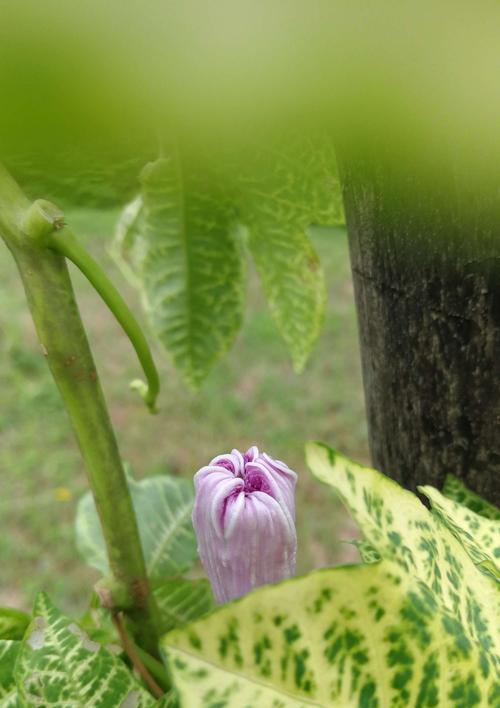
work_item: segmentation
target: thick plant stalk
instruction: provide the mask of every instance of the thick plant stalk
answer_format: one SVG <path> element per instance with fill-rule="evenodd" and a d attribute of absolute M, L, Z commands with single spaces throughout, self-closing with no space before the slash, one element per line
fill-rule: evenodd
<path fill-rule="evenodd" d="M 157 655 L 156 609 L 149 590 L 145 564 L 135 515 L 115 437 L 86 335 L 75 299 L 65 259 L 61 254 L 47 247 L 44 240 L 26 232 L 26 217 L 29 212 L 30 204 L 20 189 L 4 169 L 0 166 L 0 232 L 14 256 L 19 269 L 41 346 L 72 422 L 84 461 L 103 530 L 115 591 L 109 594 L 124 597 L 123 608 L 134 624 L 136 642 L 153 655 Z"/>
<path fill-rule="evenodd" d="M 374 465 L 413 491 L 422 483 L 440 487 L 450 472 L 491 503 L 500 504 L 500 425 L 500 174 L 495 152 L 483 158 L 490 171 L 473 170 L 460 154 L 453 160 L 440 152 L 431 160 L 426 143 L 421 149 L 429 165 L 403 158 L 400 148 L 396 154 L 363 144 L 363 154 L 358 146 L 343 149 L 341 161 L 352 270 L 357 306 L 371 451 Z"/>

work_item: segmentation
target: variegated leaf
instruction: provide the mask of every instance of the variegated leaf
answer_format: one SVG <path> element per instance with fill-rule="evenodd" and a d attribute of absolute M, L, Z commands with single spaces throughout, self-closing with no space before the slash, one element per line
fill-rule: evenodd
<path fill-rule="evenodd" d="M 381 557 L 378 551 L 368 542 L 363 540 L 361 541 L 353 541 L 354 544 L 357 548 L 363 562 L 366 563 L 375 563 L 381 560 Z"/>
<path fill-rule="evenodd" d="M 12 640 L 0 640 L 0 708 L 15 708 L 17 705 L 17 689 L 14 676 L 14 669 L 21 642 Z"/>
<path fill-rule="evenodd" d="M 462 545 L 445 524 L 441 523 L 415 496 L 384 475 L 374 470 L 357 464 L 322 444 L 310 443 L 307 447 L 307 461 L 312 471 L 320 480 L 333 487 L 347 507 L 369 543 L 373 545 L 383 558 L 390 558 L 415 582 L 420 582 L 428 589 L 439 608 L 454 616 L 454 623 L 447 625 L 450 632 L 456 631 L 467 639 L 467 643 L 481 648 L 482 664 L 498 668 L 500 661 L 500 593 L 493 579 L 479 571 Z"/>
<path fill-rule="evenodd" d="M 193 501 L 193 491 L 192 484 L 186 480 L 166 475 L 159 475 L 147 478 L 138 482 L 129 478 L 128 482 L 137 519 L 149 577 L 153 582 L 171 576 L 177 575 L 190 567 L 197 558 L 197 546 L 191 522 L 191 513 Z M 92 496 L 88 493 L 83 496 L 78 505 L 76 521 L 77 544 L 80 551 L 87 562 L 105 575 L 109 572 L 106 552 L 99 521 Z"/>
<path fill-rule="evenodd" d="M 213 176 L 194 171 L 182 163 L 178 153 L 172 152 L 169 158 L 161 158 L 145 167 L 142 174 L 142 193 L 144 208 L 144 238 L 146 245 L 146 254 L 142 262 L 142 283 L 147 308 L 153 328 L 188 384 L 197 387 L 206 375 L 213 364 L 231 345 L 242 323 L 244 284 L 244 264 L 233 213 L 222 193 L 218 192 Z"/>
<path fill-rule="evenodd" d="M 0 608 L 0 639 L 17 640 L 22 639 L 25 631 L 30 621 L 30 616 L 23 612 L 13 608 Z"/>
<path fill-rule="evenodd" d="M 33 612 L 34 618 L 22 643 L 16 664 L 15 674 L 21 705 L 30 706 L 85 708 L 89 706 L 96 708 L 142 708 L 154 706 L 156 702 L 134 677 L 122 661 L 95 642 L 91 641 L 79 627 L 61 615 L 44 594 L 39 594 Z"/>
<path fill-rule="evenodd" d="M 323 322 L 326 299 L 326 291 L 320 263 L 306 230 L 312 224 L 335 225 L 343 222 L 341 194 L 335 170 L 335 159 L 332 147 L 324 140 L 318 145 L 309 140 L 289 139 L 278 149 L 264 153 L 257 176 L 244 182 L 243 193 L 242 219 L 249 229 L 248 245 L 254 261 L 273 317 L 290 351 L 295 370 L 301 371 L 317 338 Z"/>
<path fill-rule="evenodd" d="M 433 510 L 462 544 L 474 562 L 488 572 L 500 582 L 500 521 L 488 519 L 453 501 L 444 496 L 435 488 L 428 486 L 418 488 L 431 502 Z"/>
<path fill-rule="evenodd" d="M 210 585 L 206 579 L 192 580 L 176 578 L 166 582 L 155 588 L 154 593 L 160 615 L 161 633 L 169 631 L 174 628 L 187 623 L 209 612 L 215 606 Z"/>
<path fill-rule="evenodd" d="M 257 590 L 211 614 L 206 618 L 171 633 L 163 640 L 163 648 L 183 705 L 195 708 L 212 706 L 274 708 L 304 708 L 311 706 L 407 708 L 413 706 L 465 707 L 495 705 L 495 683 L 492 665 L 480 646 L 470 641 L 457 624 L 454 614 L 438 604 L 426 585 L 409 576 L 397 562 L 387 559 L 378 563 L 317 571 L 307 576 Z"/>
<path fill-rule="evenodd" d="M 443 487 L 442 494 L 452 500 L 468 508 L 477 514 L 495 520 L 500 521 L 500 510 L 492 504 L 470 490 L 454 475 L 448 474 Z"/>

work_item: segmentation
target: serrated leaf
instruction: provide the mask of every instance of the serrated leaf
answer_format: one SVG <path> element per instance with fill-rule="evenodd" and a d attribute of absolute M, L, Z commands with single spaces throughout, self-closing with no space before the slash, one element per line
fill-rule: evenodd
<path fill-rule="evenodd" d="M 147 251 L 142 263 L 142 283 L 146 305 L 154 331 L 169 353 L 186 382 L 195 388 L 199 385 L 217 359 L 230 347 L 241 325 L 243 309 L 244 266 L 233 213 L 209 176 L 196 172 L 182 164 L 178 154 L 173 153 L 169 158 L 162 158 L 146 166 L 142 174 L 142 194 L 144 206 L 144 237 Z"/>
<path fill-rule="evenodd" d="M 19 610 L 12 608 L 0 608 L 0 639 L 13 640 L 22 639 L 25 631 L 31 619 L 29 615 Z"/>
<path fill-rule="evenodd" d="M 369 543 L 373 545 L 383 558 L 389 558 L 416 581 L 423 583 L 438 604 L 455 617 L 457 625 L 471 643 L 477 644 L 497 665 L 500 660 L 500 637 L 496 628 L 500 625 L 500 597 L 496 583 L 489 577 L 478 570 L 462 545 L 451 532 L 449 528 L 424 507 L 417 497 L 377 471 L 357 464 L 322 444 L 310 443 L 306 448 L 308 465 L 318 479 L 333 487 L 349 510 Z"/>
<path fill-rule="evenodd" d="M 291 353 L 295 369 L 299 372 L 303 368 L 321 328 L 325 310 L 326 290 L 318 258 L 306 230 L 311 224 L 336 225 L 344 223 L 341 193 L 332 144 L 325 138 L 314 140 L 287 135 L 273 150 L 255 150 L 241 159 L 237 168 L 224 164 L 215 176 L 214 162 L 220 168 L 220 156 L 212 157 L 209 173 L 203 160 L 190 161 L 177 152 L 148 165 L 143 172 L 141 197 L 127 205 L 118 224 L 111 253 L 128 279 L 140 286 L 153 328 L 188 384 L 197 387 L 214 363 L 230 346 L 242 321 L 244 271 L 240 245 L 240 234 L 247 233 L 247 244 L 255 262 L 272 315 Z M 236 228 L 236 218 L 243 228 Z"/>
<path fill-rule="evenodd" d="M 256 266 L 273 317 L 290 351 L 295 370 L 301 372 L 319 334 L 324 318 L 326 295 L 323 273 L 318 258 L 306 230 L 311 224 L 334 225 L 344 222 L 340 189 L 335 173 L 335 159 L 332 147 L 324 140 L 318 145 L 309 140 L 305 141 L 290 138 L 275 150 L 264 154 L 256 178 L 244 181 L 241 219 L 249 228 L 248 246 Z"/>
<path fill-rule="evenodd" d="M 209 582 L 205 579 L 197 580 L 189 580 L 181 578 L 176 578 L 163 583 L 153 591 L 159 611 L 161 628 L 159 633 L 165 633 L 176 627 L 186 624 L 191 621 L 210 611 L 214 606 L 213 596 Z"/>
<path fill-rule="evenodd" d="M 182 704 L 194 708 L 218 705 L 272 707 L 337 706 L 341 708 L 364 706 L 487 706 L 495 691 L 492 667 L 479 646 L 471 643 L 456 625 L 454 615 L 438 605 L 425 585 L 405 574 L 396 562 L 386 559 L 374 565 L 321 570 L 275 586 L 262 588 L 185 628 L 169 633 L 162 643 Z M 479 669 L 480 664 L 489 672 L 487 678 Z"/>
<path fill-rule="evenodd" d="M 13 640 L 0 640 L 0 708 L 15 708 L 17 705 L 17 689 L 14 676 L 14 670 L 16 661 L 21 643 Z"/>
<path fill-rule="evenodd" d="M 197 545 L 191 521 L 191 513 L 193 501 L 193 491 L 192 484 L 186 480 L 166 475 L 151 476 L 139 482 L 129 478 L 128 482 L 137 519 L 148 574 L 151 581 L 177 575 L 191 567 L 197 557 Z M 109 573 L 107 557 L 100 525 L 92 496 L 88 493 L 83 496 L 78 505 L 76 520 L 76 531 L 78 548 L 87 562 L 105 575 Z"/>
<path fill-rule="evenodd" d="M 486 518 L 455 502 L 442 495 L 438 490 L 429 486 L 417 487 L 431 502 L 433 510 L 448 527 L 454 535 L 462 544 L 474 562 L 488 572 L 496 579 L 500 581 L 500 522 Z"/>
<path fill-rule="evenodd" d="M 269 220 L 262 217 L 250 227 L 248 243 L 273 318 L 290 352 L 295 371 L 299 373 L 303 368 L 318 336 L 324 320 L 326 300 L 326 292 L 322 270 L 317 255 L 307 234 L 303 231 L 294 229 L 275 221 L 271 213 Z"/>
<path fill-rule="evenodd" d="M 34 705 L 53 706 L 59 708 L 63 706 L 105 708 L 132 706 L 136 708 L 154 706 L 156 702 L 134 677 L 122 661 L 98 644 L 91 641 L 79 627 L 60 614 L 44 594 L 37 596 L 33 613 L 34 618 L 23 641 L 16 664 L 15 673 L 21 704 L 29 706 Z"/>
<path fill-rule="evenodd" d="M 500 510 L 492 504 L 470 490 L 454 475 L 448 474 L 443 487 L 442 494 L 452 500 L 470 509 L 477 514 L 498 521 L 500 520 Z"/>

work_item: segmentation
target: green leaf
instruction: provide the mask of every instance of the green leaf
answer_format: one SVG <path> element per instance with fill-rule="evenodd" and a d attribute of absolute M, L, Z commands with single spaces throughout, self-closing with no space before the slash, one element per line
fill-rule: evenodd
<path fill-rule="evenodd" d="M 477 644 L 470 642 L 457 625 L 454 615 L 438 605 L 423 583 L 416 582 L 393 561 L 385 560 L 377 564 L 322 570 L 278 585 L 260 589 L 185 628 L 169 633 L 162 643 L 182 704 L 194 708 L 219 705 L 230 706 L 288 707 L 325 706 L 486 706 L 494 690 L 494 677 L 490 661 Z M 480 665 L 489 672 L 487 677 L 479 669 Z"/>
<path fill-rule="evenodd" d="M 93 641 L 76 625 L 59 613 L 43 593 L 37 597 L 33 613 L 34 618 L 22 643 L 15 669 L 16 681 L 22 705 L 64 706 L 106 708 L 133 706 L 137 708 L 155 706 L 155 700 L 141 686 L 121 660 Z"/>
<path fill-rule="evenodd" d="M 492 504 L 470 490 L 454 475 L 448 474 L 445 480 L 442 492 L 444 496 L 468 508 L 477 514 L 495 520 L 500 520 L 500 510 Z"/>
<path fill-rule="evenodd" d="M 0 640 L 0 708 L 15 708 L 17 705 L 17 689 L 14 676 L 15 663 L 18 655 L 21 642 L 12 640 Z"/>
<path fill-rule="evenodd" d="M 146 166 L 143 172 L 141 195 L 126 207 L 118 224 L 111 253 L 129 280 L 140 287 L 153 329 L 188 384 L 197 387 L 215 362 L 230 346 L 241 324 L 243 307 L 244 269 L 240 241 L 244 232 L 274 319 L 289 349 L 296 371 L 302 369 L 320 331 L 325 311 L 326 290 L 318 257 L 306 231 L 311 224 L 336 225 L 344 223 L 340 185 L 332 145 L 325 137 L 313 140 L 287 135 L 277 145 L 241 156 L 236 167 L 225 163 L 220 152 L 215 156 L 193 159 L 177 151 Z"/>
<path fill-rule="evenodd" d="M 13 640 L 22 639 L 25 631 L 31 619 L 29 615 L 19 610 L 11 608 L 0 608 L 0 639 Z"/>
<path fill-rule="evenodd" d="M 160 698 L 157 704 L 157 708 L 182 708 L 179 702 L 178 695 L 176 691 L 173 689 L 164 694 L 163 698 Z"/>
<path fill-rule="evenodd" d="M 334 488 L 351 513 L 369 543 L 373 545 L 383 558 L 391 559 L 416 582 L 422 582 L 439 607 L 451 614 L 469 643 L 481 647 L 485 657 L 490 655 L 494 662 L 500 661 L 500 637 L 496 628 L 500 625 L 498 587 L 495 582 L 476 567 L 461 543 L 444 523 L 425 508 L 415 495 L 403 489 L 393 481 L 375 470 L 356 464 L 324 445 L 311 442 L 307 447 L 308 466 L 319 479 Z"/>
<path fill-rule="evenodd" d="M 365 541 L 355 541 L 354 544 L 357 548 L 363 562 L 366 563 L 375 563 L 380 561 L 381 557 L 379 553 L 369 542 Z"/>
<path fill-rule="evenodd" d="M 486 518 L 455 502 L 442 495 L 438 490 L 429 486 L 417 487 L 431 502 L 433 511 L 437 514 L 439 519 L 445 523 L 454 535 L 462 544 L 474 562 L 488 572 L 495 578 L 500 581 L 500 522 Z"/>
<path fill-rule="evenodd" d="M 325 313 L 326 291 L 320 263 L 306 230 L 312 224 L 332 225 L 343 223 L 342 205 L 338 180 L 335 175 L 335 160 L 332 148 L 324 141 L 317 146 L 311 141 L 289 140 L 274 151 L 263 154 L 259 171 L 255 179 L 247 179 L 243 186 L 242 211 L 241 217 L 249 230 L 248 244 L 273 317 L 290 351 L 295 370 L 301 372 L 321 329 Z"/>
<path fill-rule="evenodd" d="M 215 606 L 209 582 L 205 579 L 197 580 L 189 580 L 181 578 L 176 578 L 162 584 L 153 591 L 159 609 L 161 626 L 160 633 L 164 633 L 174 628 L 187 623 L 209 612 Z"/>
<path fill-rule="evenodd" d="M 142 174 L 142 194 L 144 206 L 144 238 L 146 245 L 146 254 L 142 262 L 142 283 L 146 306 L 154 330 L 188 384 L 197 388 L 215 362 L 230 346 L 242 323 L 244 281 L 244 265 L 233 213 L 212 177 L 196 171 L 182 164 L 178 154 L 173 153 L 170 158 L 162 158 L 146 166 Z"/>
<path fill-rule="evenodd" d="M 136 515 L 149 578 L 154 582 L 170 576 L 177 575 L 192 566 L 197 557 L 197 545 L 191 521 L 191 513 L 193 501 L 193 490 L 192 483 L 186 480 L 166 475 L 151 476 L 139 482 L 129 478 L 128 482 Z M 88 493 L 83 496 L 78 505 L 76 521 L 77 544 L 80 551 L 87 562 L 106 576 L 109 572 L 107 557 L 100 525 L 92 496 Z"/>

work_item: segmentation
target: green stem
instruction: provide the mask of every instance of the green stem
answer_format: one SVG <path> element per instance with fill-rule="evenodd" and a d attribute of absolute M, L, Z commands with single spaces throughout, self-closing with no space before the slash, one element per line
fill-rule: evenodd
<path fill-rule="evenodd" d="M 136 645 L 135 648 L 138 656 L 146 668 L 163 690 L 163 692 L 167 692 L 171 687 L 167 677 L 166 667 L 159 661 Z"/>
<path fill-rule="evenodd" d="M 124 609 L 132 621 L 137 643 L 153 655 L 158 655 L 156 609 L 149 586 L 136 519 L 122 463 L 88 342 L 75 299 L 65 259 L 61 254 L 46 247 L 42 239 L 35 239 L 26 234 L 25 225 L 30 205 L 24 194 L 6 171 L 0 165 L 0 232 L 14 256 L 19 269 L 41 346 L 72 422 L 87 471 L 90 485 L 102 526 L 111 572 L 118 586 L 125 590 L 129 606 Z"/>
<path fill-rule="evenodd" d="M 142 381 L 134 381 L 131 386 L 139 391 L 150 411 L 156 412 L 155 404 L 159 389 L 159 377 L 146 340 L 139 324 L 119 293 L 96 262 L 92 258 L 82 247 L 72 232 L 67 227 L 52 233 L 48 244 L 50 248 L 58 251 L 74 263 L 89 280 L 108 306 L 128 336 L 139 358 L 148 382 L 147 387 Z"/>

